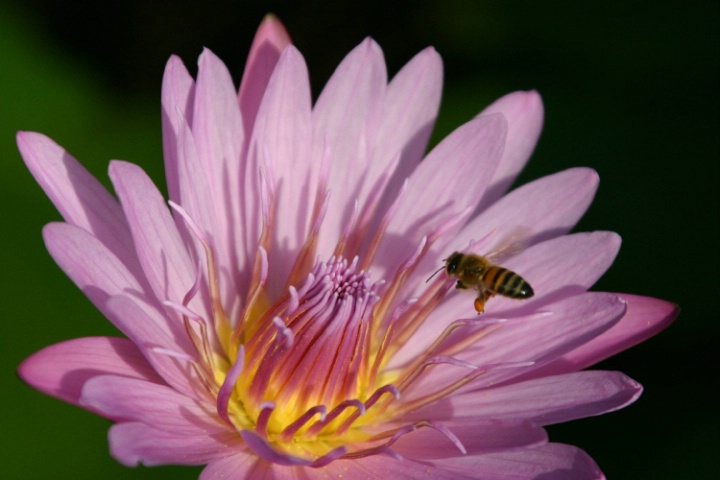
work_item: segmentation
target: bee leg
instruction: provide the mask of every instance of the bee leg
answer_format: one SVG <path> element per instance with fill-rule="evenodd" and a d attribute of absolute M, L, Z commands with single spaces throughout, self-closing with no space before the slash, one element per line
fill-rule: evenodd
<path fill-rule="evenodd" d="M 495 295 L 492 291 L 482 289 L 478 291 L 478 295 L 474 302 L 474 306 L 478 314 L 482 314 L 484 311 L 484 306 L 487 300 Z"/>
<path fill-rule="evenodd" d="M 456 283 L 456 289 L 467 289 L 468 287 L 463 284 L 459 279 Z"/>
<path fill-rule="evenodd" d="M 478 315 L 483 313 L 484 312 L 484 308 L 485 300 L 484 296 L 481 294 L 476 298 L 474 302 L 474 306 Z"/>

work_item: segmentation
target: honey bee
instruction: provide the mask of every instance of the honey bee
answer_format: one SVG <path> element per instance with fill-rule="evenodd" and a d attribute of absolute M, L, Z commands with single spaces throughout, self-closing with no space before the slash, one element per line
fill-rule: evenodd
<path fill-rule="evenodd" d="M 474 306 L 478 314 L 483 313 L 485 304 L 487 300 L 497 294 L 514 299 L 526 299 L 533 296 L 534 292 L 529 283 L 518 274 L 501 266 L 494 265 L 488 257 L 460 252 L 455 252 L 445 260 L 444 269 L 448 275 L 457 278 L 456 289 L 473 289 L 479 292 L 474 302 Z"/>

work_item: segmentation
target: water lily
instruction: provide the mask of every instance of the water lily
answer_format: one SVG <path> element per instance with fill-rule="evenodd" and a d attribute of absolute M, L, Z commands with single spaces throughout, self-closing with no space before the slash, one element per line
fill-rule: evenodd
<path fill-rule="evenodd" d="M 448 136 L 423 157 L 440 102 L 443 64 L 432 47 L 420 52 L 388 82 L 382 51 L 372 39 L 365 40 L 342 61 L 313 106 L 305 63 L 278 20 L 268 16 L 257 32 L 238 93 L 223 63 L 208 49 L 201 54 L 195 80 L 176 56 L 168 61 L 162 88 L 163 143 L 169 202 L 138 165 L 113 160 L 108 169 L 117 200 L 62 147 L 40 133 L 20 132 L 17 141 L 26 164 L 66 221 L 47 224 L 42 233 L 51 256 L 106 317 L 128 337 L 85 337 L 51 346 L 31 356 L 19 367 L 20 376 L 33 387 L 110 419 L 109 443 L 112 455 L 127 466 L 169 464 L 206 465 L 201 478 L 427 478 L 602 478 L 598 465 L 579 448 L 550 442 L 543 426 L 612 411 L 635 401 L 642 386 L 619 372 L 581 370 L 654 334 L 673 320 L 677 308 L 668 302 L 639 296 L 587 291 L 613 262 L 621 240 L 612 232 L 568 233 L 592 201 L 599 177 L 587 167 L 562 171 L 505 193 L 532 152 L 541 129 L 544 108 L 537 92 L 516 92 L 502 98 Z M 536 292 L 532 299 L 489 298 L 482 316 L 475 313 L 472 294 L 454 289 L 455 279 L 443 272 L 427 281 L 452 251 L 495 252 L 521 236 L 524 248 L 510 251 L 502 265 L 522 275 Z"/>

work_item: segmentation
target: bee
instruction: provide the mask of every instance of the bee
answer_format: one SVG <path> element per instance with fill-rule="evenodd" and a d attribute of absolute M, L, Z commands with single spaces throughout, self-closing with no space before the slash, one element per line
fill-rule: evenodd
<path fill-rule="evenodd" d="M 455 252 L 445 259 L 445 265 L 437 271 L 444 269 L 449 276 L 457 278 L 456 289 L 475 289 L 478 293 L 474 302 L 474 306 L 478 314 L 483 313 L 487 300 L 497 294 L 514 299 L 526 299 L 534 296 L 534 291 L 528 282 L 518 274 L 510 270 L 492 263 L 489 256 L 485 257 L 480 255 Z"/>

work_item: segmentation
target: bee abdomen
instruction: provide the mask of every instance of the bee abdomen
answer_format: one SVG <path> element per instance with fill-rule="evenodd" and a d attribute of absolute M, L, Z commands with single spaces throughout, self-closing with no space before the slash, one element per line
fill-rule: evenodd
<path fill-rule="evenodd" d="M 534 292 L 530 284 L 519 275 L 512 271 L 502 267 L 494 266 L 485 273 L 484 280 L 487 286 L 493 291 L 501 295 L 513 298 L 528 298 L 533 296 Z"/>

